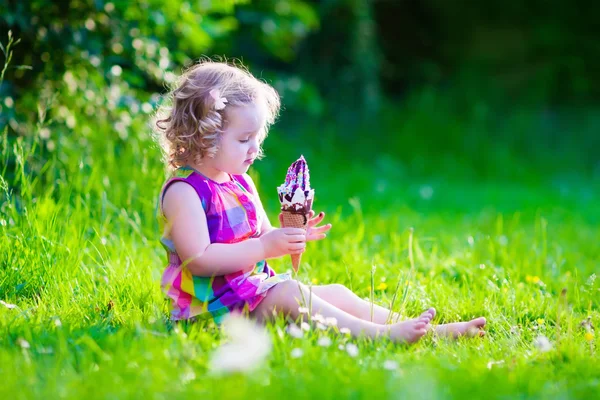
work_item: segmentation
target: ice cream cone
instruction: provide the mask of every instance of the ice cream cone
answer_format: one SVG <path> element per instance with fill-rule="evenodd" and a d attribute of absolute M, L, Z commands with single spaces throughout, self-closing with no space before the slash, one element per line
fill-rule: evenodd
<path fill-rule="evenodd" d="M 282 221 L 283 227 L 287 227 L 300 228 L 306 231 L 308 224 L 308 214 L 297 213 L 288 211 L 282 211 Z M 297 272 L 299 267 L 300 262 L 303 254 L 291 254 L 292 265 L 295 272 Z"/>

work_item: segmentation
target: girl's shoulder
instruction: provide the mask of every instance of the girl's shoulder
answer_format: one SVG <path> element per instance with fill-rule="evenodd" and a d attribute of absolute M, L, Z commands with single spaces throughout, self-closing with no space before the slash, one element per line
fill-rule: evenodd
<path fill-rule="evenodd" d="M 232 178 L 242 185 L 244 189 L 248 192 L 252 194 L 256 194 L 256 188 L 252 179 L 249 174 L 245 173 L 241 175 L 232 175 Z"/>
<path fill-rule="evenodd" d="M 211 192 L 211 188 L 208 181 L 203 176 L 196 173 L 193 169 L 186 167 L 180 167 L 170 172 L 162 186 L 159 197 L 159 204 L 162 204 L 166 193 L 169 188 L 172 185 L 177 182 L 183 182 L 191 186 L 195 191 L 201 200 L 206 211 L 207 202 L 207 198 L 210 198 Z"/>
<path fill-rule="evenodd" d="M 187 167 L 180 167 L 170 173 L 161 190 L 160 199 L 161 203 L 168 188 L 173 184 L 177 182 L 184 182 L 192 186 L 200 198 L 205 209 L 207 211 L 214 196 L 235 196 L 231 193 L 244 194 L 245 191 L 254 197 L 257 193 L 256 188 L 252 179 L 247 173 L 240 175 L 231 175 L 231 180 L 224 183 L 218 183 L 205 176 L 193 168 Z"/>

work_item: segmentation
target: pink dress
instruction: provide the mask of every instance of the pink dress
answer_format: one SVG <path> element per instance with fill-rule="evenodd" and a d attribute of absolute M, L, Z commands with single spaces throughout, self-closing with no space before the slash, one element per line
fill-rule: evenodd
<path fill-rule="evenodd" d="M 264 299 L 268 290 L 278 283 L 291 278 L 289 274 L 277 274 L 268 265 L 265 259 L 255 264 L 253 269 L 247 273 L 249 266 L 240 266 L 240 271 L 225 276 L 202 277 L 192 275 L 177 254 L 173 243 L 164 230 L 166 220 L 162 211 L 162 201 L 165 191 L 172 183 L 180 181 L 188 183 L 194 188 L 200 199 L 206 215 L 211 243 L 237 243 L 247 239 L 260 236 L 260 217 L 261 213 L 257 212 L 259 201 L 249 182 L 251 178 L 247 175 L 231 175 L 231 180 L 224 183 L 215 182 L 190 167 L 183 167 L 176 170 L 163 186 L 159 199 L 159 220 L 164 232 L 161 242 L 167 252 L 168 264 L 162 276 L 161 285 L 164 292 L 171 300 L 171 318 L 175 320 L 187 319 L 192 317 L 203 318 L 213 318 L 218 324 L 225 315 L 233 311 L 240 311 L 246 308 L 251 312 Z"/>

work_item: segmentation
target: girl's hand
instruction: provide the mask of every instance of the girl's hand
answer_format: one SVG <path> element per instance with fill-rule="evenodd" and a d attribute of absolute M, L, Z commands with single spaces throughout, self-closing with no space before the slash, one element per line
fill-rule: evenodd
<path fill-rule="evenodd" d="M 274 258 L 289 254 L 299 254 L 304 251 L 306 244 L 306 238 L 304 230 L 299 228 L 276 228 L 271 230 L 259 237 L 260 243 L 262 244 L 265 258 Z"/>
<path fill-rule="evenodd" d="M 325 212 L 318 213 L 320 214 L 314 217 L 315 213 L 312 209 L 309 214 L 309 218 L 308 223 L 306 234 L 306 242 L 310 241 L 321 240 L 327 236 L 325 232 L 329 231 L 333 225 L 329 224 L 320 226 L 315 226 L 324 220 Z M 283 225 L 283 214 L 279 213 L 279 219 L 280 225 Z"/>
<path fill-rule="evenodd" d="M 322 240 L 327 236 L 326 233 L 328 231 L 332 228 L 332 224 L 328 224 L 320 226 L 315 226 L 322 222 L 325 216 L 325 212 L 321 212 L 314 218 L 315 212 L 311 209 L 309 216 L 308 226 L 307 231 L 307 241 Z"/>

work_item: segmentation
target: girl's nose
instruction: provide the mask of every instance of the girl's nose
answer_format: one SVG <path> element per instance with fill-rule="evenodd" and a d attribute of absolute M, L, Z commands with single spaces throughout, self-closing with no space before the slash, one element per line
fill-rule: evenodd
<path fill-rule="evenodd" d="M 249 153 L 254 155 L 255 154 L 258 152 L 259 146 L 258 142 L 256 139 L 251 141 L 251 145 L 249 151 Z"/>

